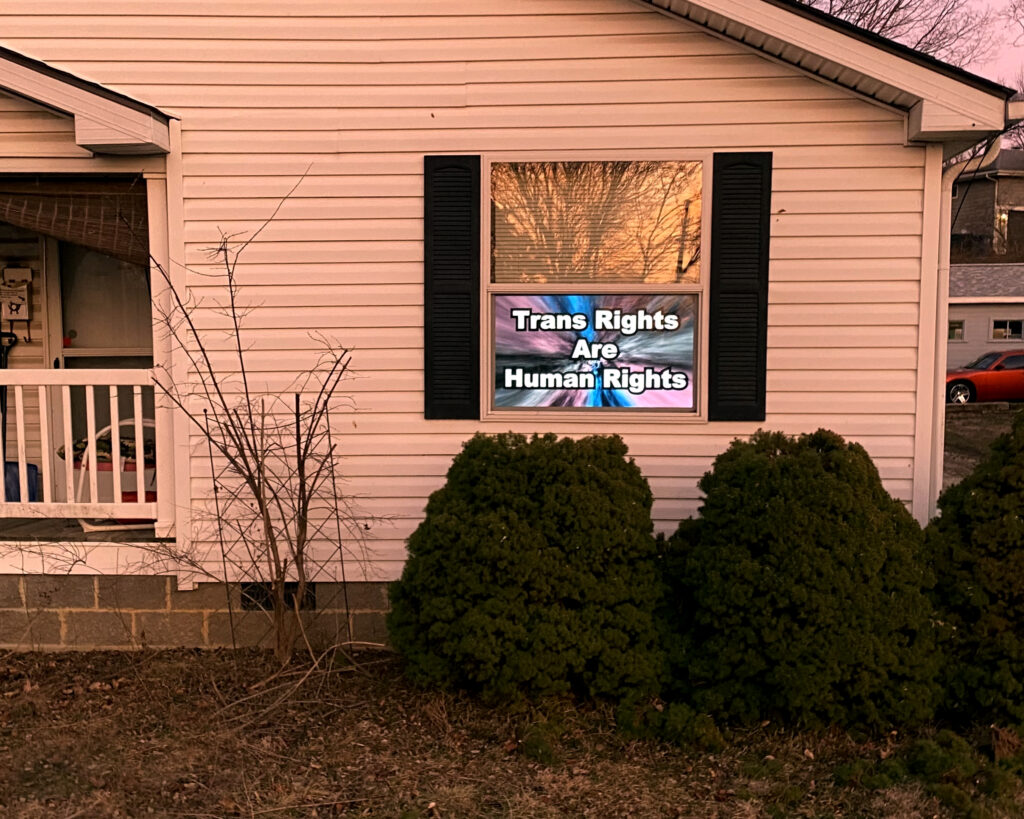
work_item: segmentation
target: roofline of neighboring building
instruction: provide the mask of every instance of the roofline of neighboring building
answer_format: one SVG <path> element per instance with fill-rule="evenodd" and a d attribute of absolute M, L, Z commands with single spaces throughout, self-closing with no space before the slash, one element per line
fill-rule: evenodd
<path fill-rule="evenodd" d="M 950 296 L 948 300 L 950 305 L 961 304 L 1024 304 L 1024 296 Z"/>
<path fill-rule="evenodd" d="M 1024 170 L 1017 170 L 999 169 L 994 167 L 986 166 L 979 169 L 962 172 L 958 177 L 957 182 L 972 181 L 976 179 L 988 177 L 1024 177 Z"/>
<path fill-rule="evenodd" d="M 1001 95 L 1008 99 L 1019 92 L 1001 84 L 960 68 L 868 30 L 860 27 L 796 0 L 762 0 L 762 1 L 815 21 L 835 30 L 877 47 L 983 91 Z"/>
<path fill-rule="evenodd" d="M 112 90 L 98 83 L 84 79 L 66 71 L 54 67 L 42 61 L 4 47 L 0 46 L 0 60 L 11 62 L 52 78 L 66 84 L 83 90 L 142 113 L 146 113 L 159 118 L 166 124 L 173 118 L 159 109 L 121 93 Z"/>

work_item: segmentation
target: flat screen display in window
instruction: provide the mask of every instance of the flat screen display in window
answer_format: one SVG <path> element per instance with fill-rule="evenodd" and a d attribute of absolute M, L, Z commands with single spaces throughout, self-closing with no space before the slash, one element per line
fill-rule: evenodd
<path fill-rule="evenodd" d="M 605 407 L 688 410 L 694 409 L 694 339 L 698 298 L 691 294 L 549 294 L 545 295 L 507 294 L 493 296 L 495 367 L 494 405 L 498 408 Z"/>
<path fill-rule="evenodd" d="M 486 286 L 491 312 L 495 409 L 530 408 L 609 408 L 696 411 L 695 340 L 705 284 L 702 280 L 702 162 L 698 160 L 617 160 L 496 162 L 490 164 L 490 276 Z"/>

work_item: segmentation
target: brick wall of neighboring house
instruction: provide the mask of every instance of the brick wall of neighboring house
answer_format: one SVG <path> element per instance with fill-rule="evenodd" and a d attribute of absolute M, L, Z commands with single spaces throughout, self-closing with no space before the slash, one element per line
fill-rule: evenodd
<path fill-rule="evenodd" d="M 230 612 L 225 584 L 200 582 L 192 591 L 178 590 L 174 576 L 18 575 L 0 574 L 0 649 L 23 650 L 124 649 L 182 647 L 215 648 L 232 646 L 232 620 L 235 646 L 273 646 L 273 633 L 268 613 L 257 610 L 242 610 L 241 586 L 232 583 Z M 386 643 L 384 620 L 388 607 L 387 584 L 375 582 L 348 583 L 347 596 L 341 583 L 315 583 L 315 608 L 305 614 L 311 645 L 317 649 L 348 641 Z"/>
<path fill-rule="evenodd" d="M 999 179 L 997 193 L 997 203 L 1000 208 L 1024 208 L 1024 178 L 1001 176 Z"/>
<path fill-rule="evenodd" d="M 967 182 L 957 182 L 957 195 L 952 202 L 953 228 L 953 235 L 966 234 L 991 238 L 994 232 L 995 222 L 995 182 L 983 179 L 974 179 Z"/>

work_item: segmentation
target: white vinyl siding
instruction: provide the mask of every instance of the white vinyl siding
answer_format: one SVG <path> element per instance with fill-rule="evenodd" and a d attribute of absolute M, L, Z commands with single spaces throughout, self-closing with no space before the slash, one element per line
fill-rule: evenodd
<path fill-rule="evenodd" d="M 516 0 L 485 4 L 463 0 L 237 2 L 117 0 L 70 5 L 56 0 L 33 0 L 0 17 L 5 45 L 150 103 L 182 119 L 183 243 L 170 252 L 200 272 L 209 269 L 206 251 L 224 233 L 252 232 L 306 174 L 272 223 L 247 250 L 240 267 L 254 368 L 273 390 L 282 389 L 317 356 L 309 329 L 319 329 L 353 349 L 354 377 L 345 384 L 356 408 L 342 417 L 345 487 L 363 511 L 380 517 L 366 536 L 376 578 L 396 578 L 404 559 L 405 541 L 462 443 L 475 432 L 621 433 L 653 487 L 658 530 L 669 531 L 700 506 L 696 482 L 730 441 L 761 426 L 796 433 L 826 427 L 862 442 L 872 454 L 888 489 L 908 503 L 914 495 L 915 447 L 925 148 L 905 146 L 905 116 L 626 0 Z M 724 149 L 774 152 L 767 366 L 767 420 L 762 423 L 630 423 L 620 415 L 571 424 L 543 414 L 516 422 L 424 421 L 422 361 L 422 167 L 424 153 L 470 153 L 586 159 L 687 156 Z M 198 457 L 192 471 L 193 505 L 206 504 L 205 469 Z M 203 328 L 223 327 L 225 320 L 211 311 L 200 318 Z M 215 295 L 207 280 L 192 276 L 198 297 Z"/>

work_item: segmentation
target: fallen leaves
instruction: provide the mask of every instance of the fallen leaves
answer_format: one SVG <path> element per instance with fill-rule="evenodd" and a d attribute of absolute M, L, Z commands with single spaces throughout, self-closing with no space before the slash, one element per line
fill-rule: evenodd
<path fill-rule="evenodd" d="M 126 815 L 253 816 L 406 816 L 421 819 L 496 816 L 537 819 L 560 816 L 603 817 L 692 816 L 725 818 L 761 816 L 775 794 L 794 785 L 792 801 L 782 806 L 787 815 L 870 816 L 900 815 L 871 809 L 872 792 L 837 788 L 832 775 L 837 760 L 870 757 L 899 746 L 895 739 L 859 744 L 843 736 L 798 734 L 767 726 L 744 733 L 722 752 L 711 755 L 656 742 L 626 740 L 614 731 L 610 713 L 560 704 L 541 714 L 514 714 L 485 708 L 466 696 L 425 692 L 409 687 L 392 664 L 372 674 L 326 677 L 269 715 L 259 716 L 261 704 L 254 701 L 241 728 L 221 716 L 223 707 L 246 696 L 252 681 L 271 674 L 260 655 L 158 653 L 3 658 L 15 671 L 0 675 L 0 690 L 15 697 L 0 700 L 0 799 L 4 818 L 58 816 L 48 805 L 61 805 L 60 815 L 101 816 Z M 517 738 L 538 718 L 558 727 L 549 738 L 557 760 L 543 766 L 526 757 Z M 905 815 L 928 816 L 926 794 L 908 794 Z M 19 705 L 33 701 L 44 703 L 37 712 Z"/>

